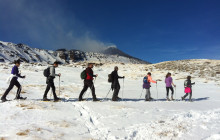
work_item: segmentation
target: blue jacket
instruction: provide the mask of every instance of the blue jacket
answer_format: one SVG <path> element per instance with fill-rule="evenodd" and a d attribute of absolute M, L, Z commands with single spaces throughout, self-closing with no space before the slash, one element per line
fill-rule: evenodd
<path fill-rule="evenodd" d="M 24 77 L 20 75 L 19 72 L 18 67 L 15 65 L 12 69 L 11 74 L 12 74 L 18 77 L 22 78 Z"/>

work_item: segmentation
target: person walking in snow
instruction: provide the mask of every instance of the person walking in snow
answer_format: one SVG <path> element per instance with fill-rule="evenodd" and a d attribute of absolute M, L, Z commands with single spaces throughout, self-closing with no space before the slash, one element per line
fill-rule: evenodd
<path fill-rule="evenodd" d="M 165 80 L 166 86 L 167 96 L 167 100 L 170 101 L 169 96 L 169 91 L 170 89 L 172 93 L 171 94 L 171 100 L 175 100 L 173 98 L 174 91 L 172 85 L 175 87 L 177 86 L 173 83 L 173 80 L 171 76 L 171 73 L 167 73 Z"/>
<path fill-rule="evenodd" d="M 93 67 L 93 64 L 91 63 L 89 63 L 87 68 L 86 69 L 86 77 L 84 81 L 84 86 L 79 96 L 79 101 L 83 101 L 84 100 L 83 98 L 83 94 L 87 91 L 88 87 L 91 89 L 93 98 L 93 101 L 99 101 L 96 97 L 94 84 L 93 81 L 95 76 L 95 78 L 99 75 L 96 74 L 96 75 L 93 74 L 93 69 L 92 71 Z"/>
<path fill-rule="evenodd" d="M 153 80 L 152 79 L 151 74 L 149 71 L 148 74 L 144 77 L 143 82 L 143 88 L 147 90 L 146 91 L 145 101 L 150 101 L 154 98 L 151 97 L 150 86 L 151 88 L 151 83 L 156 83 L 157 85 L 157 82 Z"/>
<path fill-rule="evenodd" d="M 12 69 L 11 74 L 12 75 L 8 78 L 8 82 L 10 82 L 10 84 L 8 88 L 5 92 L 1 98 L 2 102 L 4 102 L 9 101 L 6 98 L 6 97 L 8 94 L 13 88 L 15 85 L 18 89 L 17 90 L 17 93 L 15 99 L 19 99 L 23 100 L 27 99 L 20 96 L 20 95 L 22 87 L 21 86 L 19 82 L 18 83 L 18 78 L 25 78 L 25 76 L 21 76 L 21 74 L 19 72 L 20 60 L 17 60 L 13 63 L 15 64 Z"/>
<path fill-rule="evenodd" d="M 187 76 L 187 80 L 185 80 L 184 84 L 185 90 L 185 94 L 182 98 L 182 100 L 186 100 L 185 99 L 188 95 L 189 94 L 190 94 L 189 99 L 189 101 L 192 101 L 192 85 L 196 84 L 194 83 L 196 82 L 192 83 L 191 82 L 191 76 Z"/>
<path fill-rule="evenodd" d="M 112 82 L 111 87 L 113 91 L 114 89 L 113 98 L 112 96 L 112 101 L 117 101 L 121 99 L 118 97 L 119 90 L 120 92 L 120 86 L 118 78 L 119 79 L 125 78 L 125 76 L 121 77 L 122 76 L 118 76 L 118 70 L 119 70 L 117 66 L 115 66 L 114 70 L 111 74 L 112 78 Z"/>
<path fill-rule="evenodd" d="M 54 82 L 55 77 L 58 76 L 60 77 L 61 76 L 60 72 L 59 74 L 56 74 L 55 69 L 56 68 L 57 68 L 59 64 L 58 62 L 54 62 L 53 66 L 50 66 L 49 69 L 50 74 L 49 75 L 46 80 L 47 87 L 46 88 L 45 92 L 43 96 L 43 101 L 50 101 L 47 97 L 48 91 L 49 93 L 50 88 L 52 88 L 53 95 L 54 97 L 54 101 L 58 101 L 61 99 L 57 97 L 56 92 L 56 88 Z"/>

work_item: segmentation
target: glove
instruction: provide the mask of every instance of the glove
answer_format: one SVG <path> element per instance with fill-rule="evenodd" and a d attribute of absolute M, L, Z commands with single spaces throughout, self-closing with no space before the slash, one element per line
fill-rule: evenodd
<path fill-rule="evenodd" d="M 125 77 L 126 76 L 123 76 L 123 80 Z"/>
<path fill-rule="evenodd" d="M 21 76 L 21 78 L 26 78 L 26 76 Z"/>

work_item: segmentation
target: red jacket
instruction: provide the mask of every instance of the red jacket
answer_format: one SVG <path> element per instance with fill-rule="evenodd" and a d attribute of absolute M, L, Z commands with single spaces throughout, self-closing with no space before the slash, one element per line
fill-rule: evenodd
<path fill-rule="evenodd" d="M 93 77 L 95 77 L 95 75 L 93 75 L 93 70 L 92 69 L 88 67 L 86 70 L 86 76 L 87 74 L 86 80 L 93 80 Z"/>

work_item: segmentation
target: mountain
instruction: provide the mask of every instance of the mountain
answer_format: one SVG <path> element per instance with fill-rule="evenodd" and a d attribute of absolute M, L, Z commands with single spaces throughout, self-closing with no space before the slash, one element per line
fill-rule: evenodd
<path fill-rule="evenodd" d="M 109 55 L 115 55 L 122 56 L 132 59 L 136 60 L 143 63 L 143 64 L 148 63 L 150 63 L 145 61 L 144 61 L 140 59 L 134 57 L 127 54 L 115 47 L 109 47 L 101 51 L 101 53 Z"/>
<path fill-rule="evenodd" d="M 0 61 L 3 62 L 12 62 L 15 60 L 19 59 L 22 61 L 29 63 L 51 63 L 57 60 L 63 63 L 65 63 L 65 61 L 60 58 L 55 56 L 53 51 L 49 51 L 35 48 L 32 48 L 26 45 L 19 43 L 21 44 L 17 44 L 5 42 L 0 41 Z"/>
<path fill-rule="evenodd" d="M 4 42 L 0 41 L 0 62 L 12 62 L 15 60 L 19 59 L 25 62 L 30 63 L 51 63 L 55 61 L 58 61 L 64 64 L 66 63 L 81 62 L 85 62 L 104 63 L 121 63 L 142 64 L 148 64 L 150 63 L 133 57 L 128 55 L 117 49 L 109 48 L 105 49 L 103 52 L 97 52 L 99 53 L 93 52 L 85 52 L 78 50 L 73 50 L 59 49 L 55 51 L 50 51 L 42 49 L 32 48 L 27 45 L 19 43 L 19 44 L 10 43 L 8 42 Z"/>

